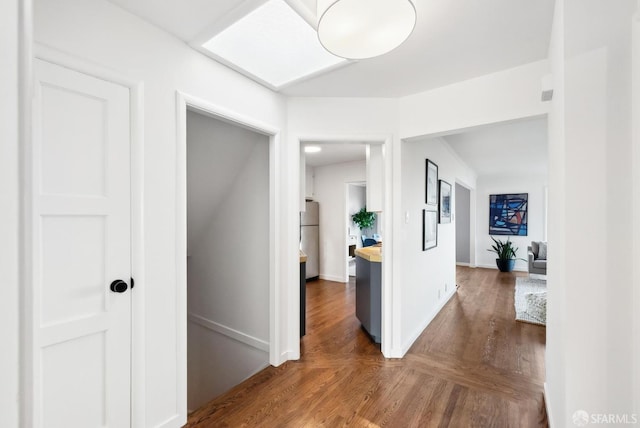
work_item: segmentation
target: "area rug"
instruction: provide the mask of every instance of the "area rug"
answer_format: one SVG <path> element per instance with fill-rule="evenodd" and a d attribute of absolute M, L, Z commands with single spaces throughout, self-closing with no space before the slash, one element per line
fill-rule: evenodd
<path fill-rule="evenodd" d="M 516 320 L 541 325 L 546 325 L 546 315 L 547 289 L 545 280 L 537 279 L 533 279 L 525 277 L 516 277 L 514 305 L 515 303 Z"/>

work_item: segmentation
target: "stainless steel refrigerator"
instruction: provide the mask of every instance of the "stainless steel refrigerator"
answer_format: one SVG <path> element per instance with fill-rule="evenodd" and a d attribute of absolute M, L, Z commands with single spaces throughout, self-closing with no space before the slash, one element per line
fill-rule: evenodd
<path fill-rule="evenodd" d="M 300 231 L 301 250 L 307 255 L 306 270 L 306 279 L 313 279 L 318 278 L 319 274 L 319 206 L 318 202 L 306 201 L 306 212 L 301 212 Z"/>

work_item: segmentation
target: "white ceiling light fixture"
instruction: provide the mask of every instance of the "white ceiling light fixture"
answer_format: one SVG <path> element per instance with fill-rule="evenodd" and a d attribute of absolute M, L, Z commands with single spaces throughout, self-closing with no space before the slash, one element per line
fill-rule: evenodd
<path fill-rule="evenodd" d="M 415 7 L 411 0 L 318 0 L 318 36 L 321 43 L 327 50 L 337 56 L 349 59 L 363 59 L 375 57 L 389 52 L 403 43 L 411 35 L 416 23 L 416 12 Z"/>
<path fill-rule="evenodd" d="M 322 149 L 321 147 L 317 146 L 305 146 L 304 150 L 306 154 L 307 153 L 317 153 L 321 151 Z"/>

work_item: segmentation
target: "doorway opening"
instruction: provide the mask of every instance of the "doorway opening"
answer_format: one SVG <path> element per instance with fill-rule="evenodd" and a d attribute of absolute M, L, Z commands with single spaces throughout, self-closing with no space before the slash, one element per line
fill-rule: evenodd
<path fill-rule="evenodd" d="M 192 111 L 187 111 L 187 362 L 188 410 L 192 411 L 269 365 L 269 141 L 268 136 Z"/>
<path fill-rule="evenodd" d="M 355 269 L 356 249 L 363 247 L 363 236 L 375 234 L 380 239 L 382 231 L 381 217 L 374 213 L 375 223 L 362 231 L 352 220 L 352 216 L 367 206 L 367 194 L 377 189 L 368 185 L 371 169 L 375 167 L 375 162 L 371 160 L 371 144 L 380 147 L 381 143 L 350 141 L 322 141 L 314 140 L 301 142 L 301 188 L 304 204 L 301 204 L 301 249 L 307 256 L 306 277 L 308 282 L 305 286 L 308 304 L 301 303 L 301 308 L 307 307 L 310 313 L 322 303 L 323 297 L 334 301 L 342 294 L 341 302 L 348 302 L 349 308 L 337 308 L 336 313 L 347 313 L 347 319 L 338 325 L 345 329 L 344 336 L 352 339 L 354 334 L 367 334 L 359 330 L 360 323 L 356 317 L 355 291 L 356 287 Z M 301 316 L 308 320 L 305 333 L 311 336 L 315 334 L 335 334 L 319 328 L 314 328 L 314 319 L 302 311 Z M 314 240 L 309 239 L 309 230 L 317 230 L 318 238 Z M 317 241 L 317 247 L 310 248 L 308 243 Z M 378 309 L 383 305 L 379 297 L 377 304 Z M 314 254 L 318 254 L 318 261 L 312 260 Z M 382 166 L 382 151 L 378 165 Z M 384 171 L 380 170 L 376 173 L 381 177 Z M 380 342 L 379 332 L 376 342 Z M 317 275 L 318 281 L 312 281 Z"/>

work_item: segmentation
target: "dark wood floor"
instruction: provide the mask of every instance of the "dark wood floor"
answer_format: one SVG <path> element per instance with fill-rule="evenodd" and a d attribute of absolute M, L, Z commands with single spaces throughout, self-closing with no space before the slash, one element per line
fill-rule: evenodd
<path fill-rule="evenodd" d="M 423 333 L 403 359 L 383 359 L 379 346 L 374 345 L 362 330 L 354 314 L 355 285 L 316 280 L 307 284 L 307 334 L 302 340 L 302 358 L 298 361 L 290 361 L 277 368 L 267 368 L 190 415 L 188 427 L 329 427 L 346 426 L 369 427 L 547 427 L 543 398 L 545 328 L 514 321 L 513 290 L 516 274 L 504 274 L 493 270 L 458 267 L 458 292 Z"/>

